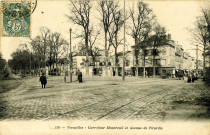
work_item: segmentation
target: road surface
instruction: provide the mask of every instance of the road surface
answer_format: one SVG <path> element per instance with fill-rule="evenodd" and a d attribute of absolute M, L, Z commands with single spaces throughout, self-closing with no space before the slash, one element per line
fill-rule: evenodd
<path fill-rule="evenodd" d="M 24 79 L 18 80 L 22 82 L 19 87 L 10 91 L 1 94 L 1 108 L 3 108 L 0 112 L 0 120 L 53 120 L 57 119 L 90 120 L 96 121 L 103 120 L 129 119 L 158 120 L 170 119 L 177 116 L 180 113 L 169 112 L 174 107 L 171 103 L 175 101 L 193 100 L 199 96 L 201 90 L 194 87 L 202 83 L 201 82 L 187 83 L 183 80 L 150 78 L 145 79 L 133 77 L 127 77 L 125 82 L 121 81 L 121 78 L 111 77 L 85 77 L 83 83 L 78 83 L 75 76 L 73 83 L 65 83 L 62 76 L 53 77 L 49 76 L 48 79 L 48 83 L 46 88 L 42 89 L 38 77 Z M 180 119 L 186 119 L 197 110 L 192 110 Z"/>

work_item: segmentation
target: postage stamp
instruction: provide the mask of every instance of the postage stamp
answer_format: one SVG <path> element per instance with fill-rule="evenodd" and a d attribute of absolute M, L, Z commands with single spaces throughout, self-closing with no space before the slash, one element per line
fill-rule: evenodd
<path fill-rule="evenodd" d="M 2 14 L 2 21 L 4 21 L 0 23 L 2 23 L 2 37 L 29 37 L 30 35 L 31 17 L 31 3 L 30 1 L 26 2 L 17 1 L 13 2 L 8 1 L 4 2 L 4 0 L 1 4 Z"/>

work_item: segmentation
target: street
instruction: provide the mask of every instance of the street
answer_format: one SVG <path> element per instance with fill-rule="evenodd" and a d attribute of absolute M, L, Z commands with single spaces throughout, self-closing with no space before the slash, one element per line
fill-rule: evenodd
<path fill-rule="evenodd" d="M 95 121 L 102 120 L 114 120 L 118 119 L 133 120 L 152 120 L 161 121 L 175 119 L 182 119 L 186 120 L 199 119 L 204 120 L 209 117 L 209 90 L 208 92 L 209 87 L 205 86 L 201 80 L 199 80 L 194 83 L 187 83 L 182 80 L 169 79 L 149 78 L 126 77 L 126 81 L 122 82 L 121 77 L 101 77 L 97 76 L 91 77 L 84 77 L 84 82 L 80 83 L 76 80 L 76 76 L 73 77 L 73 82 L 69 83 L 68 77 L 66 84 L 63 80 L 63 76 L 48 76 L 48 82 L 45 89 L 42 89 L 39 81 L 39 77 L 29 77 L 25 79 L 17 79 L 23 83 L 17 88 L 1 94 L 1 104 L 0 119 L 3 120 L 52 120 L 56 119 L 91 120 Z M 200 105 L 202 96 L 207 96 L 208 98 L 202 101 Z"/>

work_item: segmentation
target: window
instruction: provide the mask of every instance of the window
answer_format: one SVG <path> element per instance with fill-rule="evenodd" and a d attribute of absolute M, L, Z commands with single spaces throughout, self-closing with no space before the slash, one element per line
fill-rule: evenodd
<path fill-rule="evenodd" d="M 162 55 L 166 55 L 166 48 L 162 48 Z"/>
<path fill-rule="evenodd" d="M 160 66 L 160 61 L 161 63 L 160 59 L 155 59 L 154 62 L 155 67 L 156 66 Z"/>
<path fill-rule="evenodd" d="M 165 66 L 166 64 L 166 59 L 162 59 L 161 61 L 161 65 Z"/>

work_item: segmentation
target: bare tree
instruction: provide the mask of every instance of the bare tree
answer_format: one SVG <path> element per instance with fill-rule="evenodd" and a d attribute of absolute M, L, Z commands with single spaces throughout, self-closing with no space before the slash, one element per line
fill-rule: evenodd
<path fill-rule="evenodd" d="M 144 40 L 139 43 L 139 47 L 141 52 L 140 53 L 142 57 L 142 62 L 143 60 L 142 64 L 143 62 L 143 76 L 145 79 L 145 74 L 146 70 L 145 65 L 146 67 L 146 56 L 148 56 L 149 52 L 148 47 L 150 43 L 149 38 L 149 34 L 151 33 L 152 27 L 149 23 L 146 28 L 146 29 L 142 35 L 143 35 L 143 39 L 141 40 Z"/>
<path fill-rule="evenodd" d="M 99 50 L 100 50 L 98 46 L 96 46 L 96 42 L 98 38 L 98 37 L 100 34 L 100 30 L 94 31 L 93 25 L 91 29 L 89 32 L 89 41 L 90 49 L 89 49 L 91 57 L 92 57 L 93 63 L 93 69 L 95 69 L 95 64 L 97 56 L 98 54 L 99 56 Z"/>
<path fill-rule="evenodd" d="M 193 43 L 197 44 L 201 47 L 203 48 L 203 66 L 204 76 L 206 76 L 206 54 L 208 50 L 209 52 L 210 46 L 210 10 L 208 9 L 203 9 L 205 8 L 201 9 L 202 13 L 202 16 L 197 17 L 197 19 L 195 23 L 195 28 L 193 29 L 188 30 L 191 32 L 192 38 Z"/>
<path fill-rule="evenodd" d="M 100 28 L 99 30 L 95 30 L 93 26 L 93 24 L 89 30 L 89 36 L 88 40 L 89 44 L 88 52 L 91 57 L 92 57 L 93 65 L 93 70 L 95 67 L 95 65 L 97 57 L 99 54 L 100 49 L 99 48 L 97 44 L 96 44 L 100 34 Z M 83 42 L 85 38 L 84 35 L 80 34 L 74 33 L 76 35 L 75 38 L 77 38 L 81 39 L 78 44 L 80 48 L 80 52 L 81 51 L 85 50 Z"/>
<path fill-rule="evenodd" d="M 108 38 L 106 37 L 108 37 L 108 33 L 111 25 L 114 21 L 114 19 L 112 13 L 113 11 L 116 7 L 115 3 L 111 0 L 104 0 L 102 1 L 101 1 L 98 3 L 100 8 L 98 10 L 99 12 L 102 17 L 101 19 L 100 19 L 103 25 L 105 36 L 105 74 L 107 77 L 108 73 L 108 53 L 110 46 L 110 44 L 108 47 L 107 42 Z"/>
<path fill-rule="evenodd" d="M 56 65 L 56 75 L 58 75 L 58 69 L 57 71 L 58 67 L 58 62 L 61 57 L 65 52 L 67 48 L 68 43 L 67 42 L 66 40 L 62 38 L 60 33 L 54 32 L 56 33 L 52 33 L 51 36 L 52 37 L 48 39 L 50 39 L 50 44 L 51 42 L 50 46 L 52 46 L 49 48 L 52 48 L 52 52 L 54 59 L 54 61 Z M 54 68 L 54 63 L 53 65 L 53 70 Z"/>
<path fill-rule="evenodd" d="M 73 23 L 78 25 L 82 27 L 84 31 L 85 40 L 86 56 L 86 75 L 89 75 L 89 64 L 88 57 L 89 59 L 88 51 L 89 47 L 88 44 L 89 33 L 88 35 L 89 31 L 90 17 L 90 11 L 92 7 L 91 2 L 90 4 L 90 0 L 80 0 L 76 1 L 70 0 L 70 2 L 72 6 L 70 8 L 70 14 L 71 15 L 67 16 L 72 23 L 73 21 Z"/>
<path fill-rule="evenodd" d="M 109 35 L 109 40 L 114 49 L 115 61 L 114 59 L 115 63 L 114 65 L 115 67 L 115 72 L 117 77 L 118 75 L 118 50 L 117 50 L 120 44 L 121 46 L 123 39 L 120 39 L 119 41 L 119 33 L 124 23 L 123 11 L 124 10 L 120 9 L 119 2 L 116 2 L 115 4 L 115 8 L 111 9 L 114 11 L 112 11 L 112 15 L 114 20 L 113 19 L 113 24 L 111 25 L 111 29 L 108 31 Z M 125 18 L 128 19 L 128 18 L 129 17 Z"/>
<path fill-rule="evenodd" d="M 156 68 L 158 61 L 157 63 L 156 56 L 158 56 L 160 52 L 159 52 L 158 48 L 161 46 L 165 45 L 166 43 L 166 32 L 165 28 L 161 26 L 158 23 L 157 25 L 154 29 L 155 35 L 151 36 L 150 40 L 152 41 L 150 41 L 152 44 L 152 49 L 153 47 L 152 51 L 153 59 L 152 61 L 153 65 L 153 77 L 157 76 L 156 75 L 156 71 L 155 66 Z"/>
<path fill-rule="evenodd" d="M 137 10 L 135 10 L 134 11 L 134 7 L 132 8 L 130 8 L 130 16 L 132 21 L 132 25 L 128 27 L 131 31 L 131 33 L 127 33 L 133 37 L 135 44 L 133 47 L 134 49 L 135 60 L 136 70 L 136 76 L 138 76 L 139 57 L 139 49 L 140 51 L 139 43 L 143 41 L 144 37 L 145 29 L 147 29 L 148 24 L 152 23 L 151 22 L 155 17 L 152 11 L 149 7 L 147 3 L 142 2 L 138 2 L 137 6 Z M 136 13 L 134 12 L 136 11 Z"/>
<path fill-rule="evenodd" d="M 64 53 L 67 49 L 67 41 L 61 37 L 61 34 L 56 32 L 55 33 L 51 33 L 49 29 L 45 27 L 42 27 L 40 30 L 41 34 L 40 35 L 35 37 L 36 38 L 31 38 L 31 42 L 30 42 L 32 49 L 34 53 L 37 58 L 34 59 L 38 60 L 39 69 L 45 67 L 47 62 L 49 62 L 48 63 L 50 67 L 50 71 L 51 71 L 51 67 L 53 64 L 53 71 L 54 69 L 54 63 L 56 64 L 56 68 L 57 68 L 57 63 L 61 56 L 63 56 Z M 46 59 L 47 55 L 49 59 L 46 61 Z M 56 71 L 56 75 L 58 74 L 57 69 Z"/>
<path fill-rule="evenodd" d="M 50 30 L 49 29 L 45 27 L 41 27 L 40 29 L 42 41 L 43 43 L 43 56 L 44 68 L 46 65 L 46 61 L 47 47 L 47 43 L 48 37 L 50 33 Z"/>

